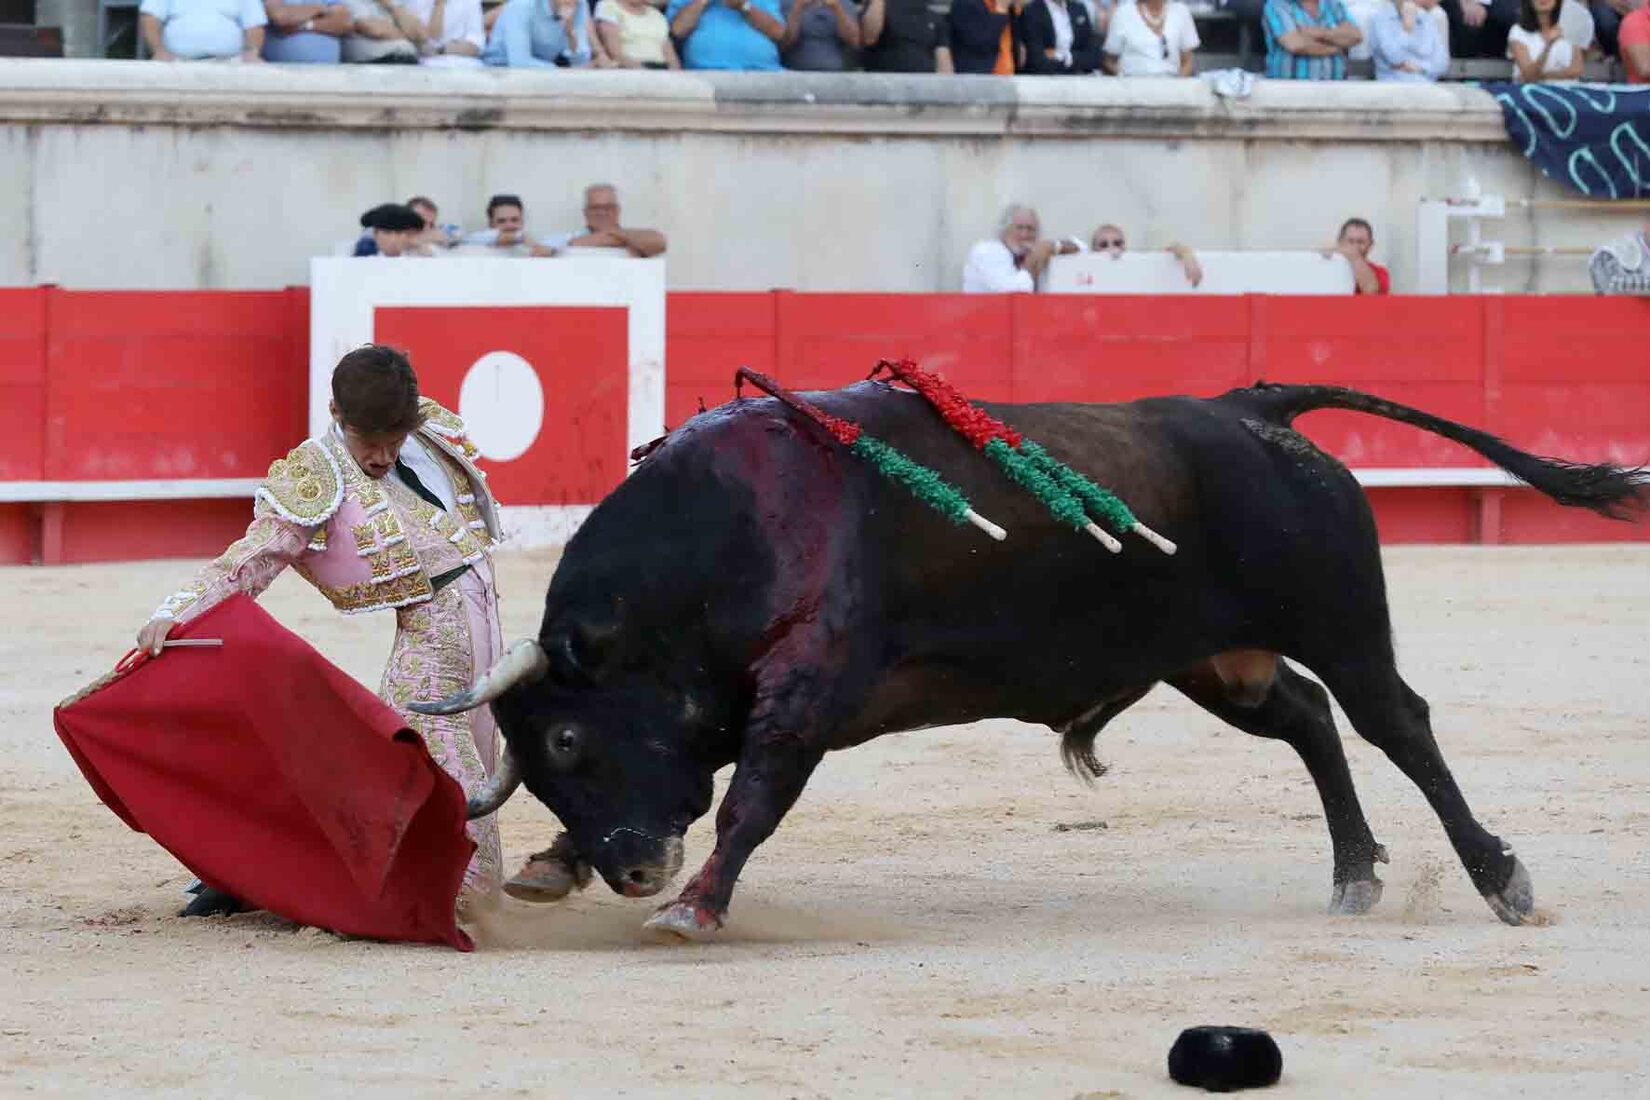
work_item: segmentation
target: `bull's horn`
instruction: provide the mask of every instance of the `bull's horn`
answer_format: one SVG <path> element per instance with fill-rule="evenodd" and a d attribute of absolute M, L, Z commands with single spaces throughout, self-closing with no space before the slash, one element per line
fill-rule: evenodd
<path fill-rule="evenodd" d="M 548 670 L 548 659 L 536 640 L 526 638 L 512 646 L 496 664 L 477 680 L 472 687 L 435 702 L 418 702 L 410 705 L 410 710 L 427 715 L 448 715 L 470 710 L 495 700 L 515 684 L 536 681 Z"/>
<path fill-rule="evenodd" d="M 467 819 L 473 820 L 496 812 L 511 796 L 522 783 L 522 776 L 513 753 L 506 744 L 496 771 L 478 791 L 467 800 Z"/>

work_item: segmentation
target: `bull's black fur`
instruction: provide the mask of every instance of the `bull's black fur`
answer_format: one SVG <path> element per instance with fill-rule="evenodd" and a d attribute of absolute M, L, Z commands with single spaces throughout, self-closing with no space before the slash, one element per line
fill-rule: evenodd
<path fill-rule="evenodd" d="M 1333 387 L 1258 385 L 1208 399 L 1161 397 L 1120 405 L 991 405 L 991 411 L 1127 501 L 1145 522 L 1180 544 L 1172 558 L 1132 537 L 1118 556 L 1051 520 L 1040 505 L 946 427 L 920 397 L 877 382 L 808 397 L 939 471 L 1011 535 L 1002 545 L 967 527 L 953 527 L 776 400 L 739 400 L 697 416 L 652 449 L 632 476 L 597 508 L 566 549 L 551 583 L 539 639 L 552 669 L 543 680 L 511 689 L 493 705 L 530 790 L 565 822 L 575 846 L 617 890 L 652 890 L 668 839 L 710 808 L 713 771 L 737 764 L 717 817 L 717 848 L 677 903 L 698 924 L 719 922 L 747 856 L 778 826 L 824 753 L 897 731 L 1009 716 L 1063 730 L 1061 754 L 1076 773 L 1098 774 L 1095 733 L 1158 682 L 1167 682 L 1233 726 L 1292 745 L 1322 795 L 1333 851 L 1334 907 L 1361 912 L 1379 896 L 1372 863 L 1385 857 L 1364 819 L 1329 708 L 1331 692 L 1361 735 L 1382 749 L 1428 798 L 1478 889 L 1505 920 L 1520 921 L 1534 905 L 1526 873 L 1508 848 L 1474 818 L 1434 742 L 1425 705 L 1396 672 L 1374 518 L 1354 477 L 1290 426 L 1309 410 L 1336 407 L 1397 420 L 1465 444 L 1558 501 L 1624 516 L 1647 503 L 1645 471 L 1535 458 L 1485 433 L 1365 394 Z M 1260 653 L 1265 674 L 1226 675 L 1222 655 Z"/>

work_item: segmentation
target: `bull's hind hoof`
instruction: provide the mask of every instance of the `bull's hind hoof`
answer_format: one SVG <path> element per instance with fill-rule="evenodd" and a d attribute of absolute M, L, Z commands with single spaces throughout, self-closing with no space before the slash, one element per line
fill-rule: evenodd
<path fill-rule="evenodd" d="M 1513 864 L 1511 873 L 1506 883 L 1499 891 L 1489 892 L 1483 895 L 1492 910 L 1506 924 L 1516 926 L 1530 922 L 1534 912 L 1533 884 L 1525 867 L 1509 849 L 1505 854 L 1512 858 Z"/>
<path fill-rule="evenodd" d="M 687 941 L 702 942 L 712 938 L 722 927 L 722 921 L 708 910 L 677 901 L 661 908 L 643 924 L 644 929 L 660 938 L 675 941 Z"/>
<path fill-rule="evenodd" d="M 1367 879 L 1357 879 L 1335 884 L 1328 912 L 1333 915 L 1362 915 L 1372 910 L 1382 897 L 1384 886 L 1380 879 L 1373 877 Z"/>

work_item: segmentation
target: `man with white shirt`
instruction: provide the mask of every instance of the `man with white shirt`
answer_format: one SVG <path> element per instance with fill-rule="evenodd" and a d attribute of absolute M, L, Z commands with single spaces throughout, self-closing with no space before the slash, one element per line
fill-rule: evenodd
<path fill-rule="evenodd" d="M 492 250 L 499 255 L 526 255 L 530 244 L 525 226 L 524 204 L 518 195 L 501 193 L 493 195 L 486 206 L 487 229 L 475 231 L 465 235 L 460 243 L 466 246 L 476 246 Z"/>
<path fill-rule="evenodd" d="M 605 183 L 597 183 L 586 187 L 584 194 L 584 228 L 548 237 L 531 246 L 530 253 L 535 256 L 559 256 L 570 249 L 587 248 L 622 249 L 634 258 L 649 258 L 663 254 L 667 247 L 666 237 L 660 231 L 648 228 L 625 228 L 620 222 L 620 207 L 615 186 Z"/>
<path fill-rule="evenodd" d="M 1040 240 L 1040 221 L 1036 212 L 1028 206 L 1013 204 L 1006 208 L 1000 220 L 998 237 L 976 243 L 969 251 L 962 277 L 962 293 L 990 293 L 1033 292 L 1038 278 L 1053 255 L 1081 250 L 1075 242 Z"/>

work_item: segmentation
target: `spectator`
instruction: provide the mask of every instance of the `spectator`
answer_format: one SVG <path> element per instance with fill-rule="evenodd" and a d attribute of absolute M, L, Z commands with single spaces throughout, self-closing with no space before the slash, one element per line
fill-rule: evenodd
<path fill-rule="evenodd" d="M 784 67 L 791 70 L 838 72 L 857 67 L 857 54 L 862 42 L 860 7 L 856 0 L 786 0 L 786 21 L 780 43 Z"/>
<path fill-rule="evenodd" d="M 672 34 L 681 46 L 683 66 L 688 69 L 777 71 L 781 69 L 778 44 L 786 29 L 779 0 L 670 0 L 666 12 Z"/>
<path fill-rule="evenodd" d="M 680 62 L 670 38 L 669 25 L 662 12 L 646 0 L 599 0 L 595 9 L 597 34 L 605 52 L 616 68 L 680 69 Z"/>
<path fill-rule="evenodd" d="M 1092 19 L 1086 6 L 1078 0 L 1029 0 L 1019 18 L 1019 31 L 1023 56 L 1019 69 L 1021 73 L 1044 75 L 1076 75 L 1093 73 L 1099 70 L 1101 61 L 1101 44 L 1094 32 Z"/>
<path fill-rule="evenodd" d="M 1441 0 L 1450 26 L 1450 49 L 1452 56 L 1467 58 L 1504 56 L 1508 31 L 1518 20 L 1519 0 Z"/>
<path fill-rule="evenodd" d="M 262 51 L 263 60 L 284 63 L 337 64 L 342 58 L 342 40 L 353 30 L 353 18 L 342 1 L 323 3 L 286 3 L 281 0 L 263 0 L 268 21 Z"/>
<path fill-rule="evenodd" d="M 497 250 L 502 254 L 521 254 L 525 252 L 526 238 L 523 203 L 518 196 L 511 194 L 496 194 L 490 198 L 486 208 L 487 228 L 465 235 L 461 241 L 463 245 L 481 246 Z"/>
<path fill-rule="evenodd" d="M 948 51 L 944 53 L 942 70 L 941 25 L 925 0 L 867 0 L 861 18 L 862 60 L 867 71 L 886 72 L 920 72 L 951 71 Z"/>
<path fill-rule="evenodd" d="M 1516 83 L 1573 80 L 1580 78 L 1585 59 L 1583 48 L 1566 39 L 1558 20 L 1559 0 L 1520 0 L 1519 22 L 1508 32 L 1507 56 L 1513 63 L 1513 79 Z"/>
<path fill-rule="evenodd" d="M 1347 52 L 1362 40 L 1362 35 L 1339 0 L 1266 0 L 1263 19 L 1266 45 L 1266 76 L 1273 79 L 1340 80 L 1345 79 Z"/>
<path fill-rule="evenodd" d="M 154 60 L 221 60 L 259 62 L 268 17 L 260 0 L 142 0 L 139 12 L 141 33 Z"/>
<path fill-rule="evenodd" d="M 1589 271 L 1595 291 L 1600 294 L 1633 295 L 1650 295 L 1650 222 L 1646 222 L 1640 231 L 1604 245 L 1594 251 L 1590 260 Z M 1628 20 L 1623 20 L 1623 31 L 1627 30 Z M 1636 14 L 1641 14 L 1647 9 L 1640 9 Z"/>
<path fill-rule="evenodd" d="M 427 252 L 454 247 L 462 238 L 460 227 L 454 224 L 443 225 L 439 223 L 439 210 L 433 200 L 423 196 L 415 196 L 407 200 L 405 205 L 419 215 L 424 226 L 417 242 L 418 246 Z"/>
<path fill-rule="evenodd" d="M 344 40 L 342 50 L 345 62 L 381 64 L 415 64 L 419 59 L 418 48 L 410 35 L 419 28 L 418 20 L 409 9 L 394 0 L 345 0 L 354 21 L 354 33 Z"/>
<path fill-rule="evenodd" d="M 419 254 L 419 239 L 423 233 L 425 224 L 421 216 L 409 207 L 397 204 L 383 204 L 369 210 L 361 216 L 360 225 L 369 232 L 355 246 L 354 257 L 380 256 L 390 258 Z"/>
<path fill-rule="evenodd" d="M 1245 31 L 1250 35 L 1249 42 L 1264 41 L 1264 12 L 1265 0 L 1216 0 L 1219 9 L 1228 13 L 1236 22 L 1240 35 L 1240 45 L 1246 45 L 1242 37 Z M 1246 51 L 1240 60 L 1246 65 L 1249 59 Z"/>
<path fill-rule="evenodd" d="M 1108 223 L 1096 228 L 1091 238 L 1089 249 L 1098 254 L 1105 254 L 1114 259 L 1120 258 L 1127 249 L 1125 234 L 1119 226 Z M 1178 260 L 1188 283 L 1194 288 L 1200 285 L 1203 278 L 1201 266 L 1194 250 L 1180 243 L 1174 243 L 1164 248 Z"/>
<path fill-rule="evenodd" d="M 1116 9 L 1116 5 L 1113 0 L 1079 0 L 1088 11 L 1097 39 L 1103 43 L 1109 30 L 1110 21 Z"/>
<path fill-rule="evenodd" d="M 1371 28 L 1372 52 L 1377 80 L 1401 82 L 1435 82 L 1447 72 L 1450 62 L 1447 46 L 1447 31 L 1441 32 L 1433 16 L 1438 10 L 1435 0 L 1427 7 L 1413 0 L 1390 0 L 1377 16 Z"/>
<path fill-rule="evenodd" d="M 1650 4 L 1643 4 L 1621 21 L 1618 38 L 1620 57 L 1630 83 L 1650 83 Z"/>
<path fill-rule="evenodd" d="M 1016 45 L 1012 24 L 1022 13 L 1021 0 L 952 0 L 947 20 L 946 43 L 952 72 L 963 73 L 1013 75 L 1016 71 Z M 941 71 L 946 71 L 942 60 Z"/>
<path fill-rule="evenodd" d="M 1590 13 L 1593 19 L 1597 40 L 1604 53 L 1619 57 L 1620 47 L 1620 31 L 1622 23 L 1634 11 L 1646 7 L 1646 0 L 1593 0 L 1590 6 Z"/>
<path fill-rule="evenodd" d="M 505 67 L 557 67 L 582 68 L 591 66 L 597 56 L 590 30 L 590 10 L 584 0 L 507 0 L 489 35 L 480 59 L 487 65 Z"/>
<path fill-rule="evenodd" d="M 1040 275 L 1053 255 L 1080 251 L 1080 247 L 1073 241 L 1058 242 L 1039 239 L 1040 221 L 1035 211 L 1029 207 L 1016 204 L 1006 208 L 1000 220 L 998 237 L 976 243 L 969 251 L 962 276 L 962 292 L 969 293 L 1033 292 Z"/>
<path fill-rule="evenodd" d="M 1390 275 L 1387 268 L 1367 259 L 1373 245 L 1373 231 L 1369 222 L 1360 218 L 1350 218 L 1342 225 L 1335 246 L 1322 252 L 1325 257 L 1338 253 L 1346 257 L 1352 268 L 1355 282 L 1355 294 L 1386 295 L 1390 293 Z"/>
<path fill-rule="evenodd" d="M 1111 17 L 1104 41 L 1104 66 L 1108 74 L 1125 76 L 1191 76 L 1195 73 L 1194 52 L 1201 44 L 1189 7 L 1179 0 L 1138 0 L 1120 6 Z"/>
<path fill-rule="evenodd" d="M 663 254 L 668 246 L 665 237 L 659 230 L 640 228 L 625 228 L 621 225 L 619 204 L 615 188 L 609 184 L 591 184 L 585 189 L 584 208 L 585 229 L 544 239 L 532 248 L 532 255 L 543 256 L 559 255 L 572 248 L 624 248 L 632 257 L 647 258 Z"/>
<path fill-rule="evenodd" d="M 408 38 L 417 50 L 421 63 L 443 67 L 479 67 L 481 53 L 487 39 L 479 0 L 403 0 L 402 9 L 411 16 L 413 23 L 408 29 Z"/>

